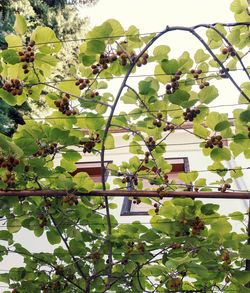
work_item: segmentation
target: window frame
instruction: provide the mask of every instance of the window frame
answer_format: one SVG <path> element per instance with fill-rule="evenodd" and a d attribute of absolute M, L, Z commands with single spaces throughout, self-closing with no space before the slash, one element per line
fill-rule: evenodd
<path fill-rule="evenodd" d="M 124 197 L 121 211 L 120 216 L 135 216 L 142 215 L 147 216 L 148 214 L 148 212 L 146 211 L 131 211 L 132 202 L 133 201 L 129 199 L 129 197 L 125 196 L 127 197 Z M 165 158 L 165 160 L 172 160 L 179 159 L 183 159 L 184 169 L 184 173 L 186 173 L 190 171 L 190 169 L 188 157 L 176 157 L 172 158 Z"/>
<path fill-rule="evenodd" d="M 91 173 L 93 175 L 99 175 L 101 179 L 101 162 L 99 161 L 87 161 L 83 162 L 76 162 L 75 164 L 77 167 L 77 169 L 69 174 L 73 177 L 78 173 L 82 172 L 86 172 L 95 183 L 95 184 L 100 183 L 101 183 L 101 180 L 97 182 L 94 181 L 93 177 L 91 177 Z M 109 164 L 113 163 L 113 161 L 111 160 L 106 160 L 108 161 L 104 161 L 105 169 L 105 182 L 107 181 L 109 174 L 109 172 L 107 168 Z M 100 170 L 100 173 L 95 173 L 93 174 L 93 170 Z"/>

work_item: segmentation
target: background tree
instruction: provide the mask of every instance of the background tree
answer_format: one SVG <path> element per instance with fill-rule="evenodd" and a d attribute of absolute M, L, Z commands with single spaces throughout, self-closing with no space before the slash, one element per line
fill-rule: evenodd
<path fill-rule="evenodd" d="M 22 45 L 22 39 L 26 40 L 26 23 L 22 15 L 16 14 L 16 32 L 22 36 L 7 37 L 8 48 L 1 53 L 2 76 L 7 80 L 0 92 L 0 96 L 10 105 L 21 104 L 27 96 L 38 101 L 42 91 L 47 90 L 46 101 L 54 111 L 43 123 L 25 118 L 26 125 L 20 125 L 11 140 L 0 134 L 1 160 L 0 204 L 2 208 L 0 214 L 7 223 L 5 230 L 0 231 L 0 258 L 15 253 L 23 257 L 24 265 L 0 275 L 0 280 L 6 282 L 14 293 L 21 292 L 140 292 L 249 292 L 250 266 L 250 240 L 244 214 L 238 211 L 226 216 L 218 213 L 219 205 L 205 204 L 195 198 L 211 190 L 205 178 L 195 170 L 179 174 L 179 179 L 186 183 L 185 188 L 167 178 L 172 166 L 164 160 L 168 138 L 178 127 L 200 138 L 200 150 L 214 162 L 207 169 L 216 173 L 218 190 L 215 196 L 250 197 L 249 192 L 234 193 L 231 189 L 232 178 L 243 176 L 240 166 L 230 171 L 223 163 L 240 154 L 249 159 L 249 137 L 250 129 L 249 106 L 249 69 L 245 65 L 249 42 L 249 20 L 247 1 L 234 0 L 231 7 L 237 22 L 228 24 L 203 24 L 191 27 L 166 27 L 162 32 L 143 37 L 133 25 L 125 30 L 117 20 L 110 19 L 88 33 L 85 40 L 79 47 L 79 59 L 81 63 L 72 73 L 71 80 L 51 84 L 51 73 L 57 61 L 56 56 L 63 46 L 50 28 L 38 27 L 31 34 L 29 44 Z M 109 195 L 116 195 L 119 191 L 110 189 L 105 180 L 105 150 L 115 148 L 111 129 L 125 129 L 130 133 L 123 138 L 128 142 L 131 159 L 118 165 L 109 165 L 109 169 L 121 194 L 129 195 L 126 189 L 129 182 L 132 199 L 137 203 L 143 202 L 152 203 L 150 227 L 136 221 L 128 225 L 118 223 L 110 210 L 115 207 Z M 173 59 L 167 57 L 171 48 L 164 44 L 152 49 L 152 45 L 164 35 L 177 29 L 193 35 L 204 46 L 192 56 L 187 51 Z M 239 90 L 239 102 L 243 105 L 234 111 L 234 128 L 225 113 L 210 112 L 209 104 L 220 96 L 215 84 L 226 78 Z M 12 236 L 22 228 L 30 229 L 38 237 L 44 234 L 52 245 L 61 244 L 51 253 L 43 251 L 36 253 L 16 242 Z M 79 173 L 73 177 L 68 174 L 76 169 L 75 162 L 79 161 L 85 153 L 92 153 L 100 156 L 102 168 L 102 184 L 95 185 L 87 173 Z M 155 66 L 154 75 L 140 80 L 137 87 L 133 88 L 128 82 L 129 75 L 148 63 Z M 242 69 L 247 80 L 238 86 L 231 74 L 237 63 Z M 113 116 L 119 102 L 134 105 L 133 111 Z M 110 78 L 123 78 L 118 92 L 114 96 L 108 83 Z M 242 222 L 241 232 L 235 233 L 229 220 Z M 149 191 L 143 191 L 143 179 L 158 187 Z M 185 121 L 193 123 L 193 131 L 182 128 Z M 198 28 L 206 29 L 206 39 L 196 32 Z M 54 159 L 60 154 L 60 166 L 54 165 Z M 86 135 L 74 126 L 90 130 Z M 170 195 L 174 198 L 164 203 L 162 199 Z M 228 146 L 222 144 L 226 139 Z"/>
<path fill-rule="evenodd" d="M 6 34 L 10 34 L 14 33 L 15 13 L 20 13 L 28 20 L 28 32 L 31 32 L 37 25 L 46 26 L 52 28 L 57 36 L 60 36 L 60 40 L 68 39 L 74 36 L 74 38 L 82 38 L 88 24 L 88 18 L 80 19 L 78 16 L 78 11 L 76 6 L 67 4 L 66 0 L 61 1 L 25 0 L 23 1 L 5 0 L 0 3 L 0 49 L 6 49 L 8 45 L 5 39 Z M 32 113 L 38 115 L 44 109 L 45 105 L 42 100 L 38 103 L 31 100 L 28 102 L 25 101 L 23 105 L 13 107 L 8 105 L 4 101 L 0 100 L 0 119 L 1 123 L 0 132 L 8 136 L 12 136 L 18 124 L 23 124 L 22 114 L 32 116 Z M 70 65 L 76 63 L 76 55 L 74 52 L 75 44 L 71 43 L 64 43 L 64 50 L 58 56 L 58 58 L 63 58 L 65 61 L 62 66 L 57 68 L 54 72 L 54 76 L 62 77 L 62 71 L 64 78 L 68 73 L 69 75 Z M 85 1 L 84 5 L 92 5 L 97 2 L 94 0 Z"/>

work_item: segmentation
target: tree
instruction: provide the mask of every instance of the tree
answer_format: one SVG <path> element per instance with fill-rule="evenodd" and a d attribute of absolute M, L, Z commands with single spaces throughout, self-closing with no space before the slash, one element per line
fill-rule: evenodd
<path fill-rule="evenodd" d="M 202 139 L 200 146 L 205 156 L 209 156 L 215 162 L 207 168 L 218 175 L 219 192 L 213 195 L 250 197 L 249 192 L 231 193 L 231 180 L 243 175 L 240 166 L 230 173 L 223 163 L 240 154 L 249 159 L 249 135 L 250 131 L 249 110 L 249 81 L 238 86 L 231 74 L 239 63 L 248 79 L 249 72 L 244 63 L 247 55 L 249 16 L 247 12 L 247 1 L 234 0 L 230 8 L 235 14 L 236 23 L 201 25 L 190 27 L 167 27 L 160 33 L 142 37 L 133 25 L 125 31 L 118 21 L 111 19 L 89 32 L 79 49 L 80 65 L 73 71 L 71 80 L 59 80 L 57 84 L 50 84 L 50 77 L 57 62 L 56 56 L 63 46 L 51 29 L 39 26 L 33 31 L 28 44 L 22 42 L 26 33 L 26 24 L 23 17 L 17 13 L 15 29 L 19 35 L 7 36 L 8 48 L 2 52 L 2 74 L 7 80 L 0 92 L 1 98 L 10 105 L 21 104 L 29 97 L 38 101 L 42 90 L 48 91 L 46 101 L 54 111 L 43 123 L 24 118 L 26 124 L 19 126 L 12 139 L 0 135 L 1 158 L 1 215 L 7 223 L 7 229 L 0 231 L 0 239 L 4 242 L 0 249 L 1 258 L 12 253 L 23 256 L 24 266 L 20 268 L 12 268 L 8 273 L 0 274 L 0 280 L 6 282 L 13 292 L 146 292 L 249 292 L 250 260 L 250 238 L 245 225 L 240 233 L 233 232 L 230 220 L 244 222 L 244 215 L 238 211 L 227 216 L 218 214 L 218 205 L 202 203 L 198 198 L 210 191 L 204 178 L 195 170 L 180 174 L 179 178 L 186 183 L 185 190 L 173 182 L 169 182 L 168 175 L 172 166 L 163 159 L 166 138 L 186 121 L 193 122 L 192 134 Z M 130 145 L 130 152 L 135 156 L 120 165 L 109 165 L 110 171 L 116 177 L 114 181 L 121 189 L 120 194 L 128 194 L 126 188 L 128 183 L 136 203 L 158 201 L 150 211 L 151 227 L 135 222 L 128 225 L 119 224 L 111 212 L 112 200 L 108 195 L 115 195 L 119 191 L 110 191 L 105 181 L 105 149 L 115 148 L 111 128 L 129 129 L 131 135 L 123 137 Z M 192 58 L 186 51 L 177 59 L 168 59 L 170 48 L 165 45 L 158 46 L 152 51 L 151 46 L 165 34 L 175 30 L 183 30 L 197 38 L 205 50 L 199 49 Z M 209 104 L 220 96 L 214 83 L 226 78 L 239 90 L 239 103 L 243 103 L 241 108 L 234 111 L 234 128 L 225 114 L 210 112 Z M 45 233 L 50 244 L 63 244 L 51 252 L 34 253 L 13 240 L 13 234 L 23 228 L 29 229 L 38 237 Z M 102 166 L 102 185 L 95 185 L 87 173 L 79 173 L 73 177 L 68 173 L 74 171 L 74 163 L 81 159 L 79 152 L 99 154 Z M 155 74 L 140 81 L 137 89 L 127 85 L 129 75 L 148 63 L 155 64 Z M 116 96 L 106 91 L 109 79 L 122 77 L 121 86 Z M 133 111 L 113 116 L 119 100 L 135 106 Z M 150 191 L 143 191 L 142 177 L 157 187 Z M 59 151 L 62 155 L 60 166 L 54 167 L 53 162 Z M 207 41 L 197 33 L 196 28 L 206 28 Z M 90 130 L 88 137 L 72 126 Z M 174 198 L 164 203 L 160 200 L 169 195 Z M 210 74 L 210 68 L 217 70 L 217 74 Z M 224 140 L 228 141 L 229 147 L 223 145 Z M 104 208 L 105 215 L 97 212 Z M 148 169 L 146 176 L 142 166 Z M 104 113 L 109 115 L 105 121 Z"/>
<path fill-rule="evenodd" d="M 28 32 L 31 32 L 36 26 L 41 25 L 53 28 L 55 34 L 63 40 L 68 39 L 73 35 L 77 38 L 81 38 L 87 26 L 87 18 L 81 20 L 78 16 L 77 9 L 74 5 L 67 5 L 67 1 L 46 1 L 28 0 L 22 1 L 4 0 L 1 5 L 0 20 L 0 49 L 6 49 L 8 45 L 5 39 L 5 35 L 14 33 L 15 13 L 21 13 L 28 21 Z M 0 132 L 11 137 L 16 129 L 16 125 L 24 123 L 23 119 L 19 117 L 23 115 L 23 114 L 31 116 L 32 111 L 34 115 L 34 101 L 28 101 L 33 103 L 33 107 L 27 102 L 20 106 L 9 106 L 5 103 L 1 101 L 0 108 L 0 113 L 1 125 Z M 70 66 L 76 62 L 76 57 L 74 53 L 74 43 L 66 44 L 63 53 L 59 53 L 58 58 L 63 58 L 65 61 L 62 67 L 58 67 L 53 73 L 57 77 L 61 76 L 63 71 L 64 78 L 68 72 L 69 74 Z M 95 3 L 95 1 L 89 0 L 84 5 L 89 5 Z M 45 107 L 41 100 L 39 106 L 40 111 Z M 2 88 L 3 82 L 1 81 L 0 85 Z"/>

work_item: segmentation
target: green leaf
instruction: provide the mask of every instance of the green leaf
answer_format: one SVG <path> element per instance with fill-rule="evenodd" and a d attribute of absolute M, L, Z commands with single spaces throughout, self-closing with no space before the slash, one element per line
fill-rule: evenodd
<path fill-rule="evenodd" d="M 112 34 L 111 32 L 110 36 L 117 36 L 117 39 L 121 37 L 120 36 L 124 34 L 124 29 L 121 25 L 120 22 L 114 19 L 109 19 L 105 22 L 111 25 L 112 29 Z M 113 42 L 115 41 L 115 38 L 111 38 L 110 41 Z"/>
<path fill-rule="evenodd" d="M 73 181 L 74 182 L 76 183 L 76 189 L 80 192 L 91 192 L 89 191 L 93 190 L 94 186 L 95 185 L 93 181 L 86 172 L 79 172 L 74 176 Z"/>
<path fill-rule="evenodd" d="M 94 131 L 99 130 L 104 126 L 105 122 L 103 117 L 99 114 L 88 113 L 86 119 L 85 116 L 79 116 L 77 117 L 77 121 L 76 125 L 81 128 L 84 129 L 89 129 L 90 131 Z"/>
<path fill-rule="evenodd" d="M 14 35 L 7 35 L 5 38 L 6 42 L 8 43 L 8 47 L 16 47 L 17 50 L 19 46 L 21 49 L 22 45 L 22 40 L 20 36 Z"/>
<path fill-rule="evenodd" d="M 1 230 L 0 233 L 0 240 L 8 241 L 12 241 L 13 240 L 13 236 L 10 232 L 5 230 Z"/>
<path fill-rule="evenodd" d="M 147 81 L 149 82 L 145 81 L 140 81 L 139 84 L 139 93 L 142 95 L 147 95 L 150 89 L 150 88 L 152 81 Z"/>
<path fill-rule="evenodd" d="M 215 220 L 211 223 L 210 222 L 211 228 L 211 229 L 220 234 L 225 234 L 230 233 L 232 229 L 232 225 L 224 218 L 219 218 Z"/>
<path fill-rule="evenodd" d="M 196 63 L 200 63 L 208 59 L 210 56 L 209 54 L 205 54 L 205 53 L 202 49 L 198 49 L 196 53 L 195 54 L 194 58 Z"/>
<path fill-rule="evenodd" d="M 99 54 L 103 53 L 105 49 L 106 46 L 104 41 L 98 40 L 91 40 L 87 42 L 87 47 L 86 54 L 92 55 Z"/>
<path fill-rule="evenodd" d="M 63 153 L 63 158 L 69 161 L 75 162 L 79 161 L 82 157 L 77 151 L 73 150 L 67 150 L 66 153 Z"/>
<path fill-rule="evenodd" d="M 2 53 L 3 60 L 7 63 L 14 65 L 15 64 L 20 63 L 19 59 L 19 55 L 18 57 L 16 50 L 12 49 L 7 49 L 9 50 L 4 50 Z"/>
<path fill-rule="evenodd" d="M 7 228 L 10 233 L 14 233 L 18 232 L 21 228 L 21 221 L 18 219 L 9 219 L 7 223 Z"/>
<path fill-rule="evenodd" d="M 240 119 L 241 121 L 246 123 L 250 121 L 250 109 L 246 109 L 248 110 L 241 112 L 240 117 Z"/>
<path fill-rule="evenodd" d="M 55 230 L 51 231 L 47 231 L 46 234 L 48 240 L 51 245 L 59 244 L 61 242 L 61 238 L 57 231 Z M 52 228 L 51 226 L 50 229 Z"/>
<path fill-rule="evenodd" d="M 26 33 L 27 29 L 27 25 L 25 19 L 22 15 L 18 14 L 16 14 L 16 18 L 14 26 L 15 31 L 19 34 L 24 35 Z"/>
<path fill-rule="evenodd" d="M 83 53 L 80 53 L 79 56 L 79 60 L 84 64 L 82 65 L 88 66 L 93 65 L 91 64 L 95 63 L 96 59 L 96 55 L 87 55 Z"/>
<path fill-rule="evenodd" d="M 174 59 L 170 60 L 165 59 L 161 61 L 161 67 L 166 74 L 170 74 L 174 75 L 178 70 L 178 64 L 177 60 Z"/>
<path fill-rule="evenodd" d="M 216 87 L 212 85 L 213 86 L 209 86 L 204 88 L 199 92 L 198 96 L 200 100 L 201 103 L 209 104 L 210 103 L 219 95 L 218 92 L 217 88 Z"/>
<path fill-rule="evenodd" d="M 204 279 L 208 278 L 209 274 L 207 268 L 205 266 L 194 263 L 191 263 L 187 264 L 187 270 L 196 275 L 200 278 L 206 278 Z"/>
<path fill-rule="evenodd" d="M 9 274 L 7 273 L 3 273 L 1 274 L 0 275 L 0 282 L 3 282 L 9 284 L 10 280 L 9 279 Z"/>
<path fill-rule="evenodd" d="M 240 249 L 239 253 L 241 257 L 246 259 L 250 259 L 250 245 L 246 245 L 244 246 Z"/>
<path fill-rule="evenodd" d="M 194 171 L 193 172 L 185 173 L 179 173 L 178 175 L 178 179 L 179 179 L 187 184 L 189 184 L 194 181 L 195 181 L 198 176 L 198 172 Z"/>
<path fill-rule="evenodd" d="M 193 133 L 204 139 L 205 139 L 209 136 L 210 132 L 210 131 L 203 126 L 199 124 L 194 124 L 193 129 Z"/>
<path fill-rule="evenodd" d="M 229 216 L 233 220 L 243 221 L 244 220 L 244 216 L 241 212 L 237 211 L 236 212 L 230 213 Z"/>
<path fill-rule="evenodd" d="M 243 284 L 245 284 L 249 282 L 250 278 L 250 271 L 234 271 L 236 272 L 232 272 L 232 277 L 235 278 L 235 279 Z M 247 291 L 238 291 L 243 293 L 245 293 L 243 292 L 247 293 Z"/>
<path fill-rule="evenodd" d="M 219 113 L 215 112 L 210 112 L 212 113 L 209 113 L 207 117 L 205 122 L 207 127 L 208 127 L 213 130 L 215 130 L 215 126 L 221 121 L 221 117 Z"/>
<path fill-rule="evenodd" d="M 185 102 L 189 100 L 190 94 L 187 92 L 183 90 L 179 90 L 181 89 L 177 90 L 173 93 L 174 94 L 169 95 L 169 100 L 172 104 L 181 105 Z"/>
<path fill-rule="evenodd" d="M 30 39 L 35 41 L 36 43 L 36 47 L 39 48 L 40 52 L 47 54 L 59 52 L 62 47 L 62 45 L 59 40 L 56 36 L 53 30 L 47 27 L 37 26 L 35 30 L 33 32 L 30 38 Z"/>
<path fill-rule="evenodd" d="M 189 206 L 194 206 L 194 202 L 193 199 L 189 198 L 181 198 L 175 197 L 177 198 L 173 198 L 172 201 L 175 206 L 184 206 L 182 207 Z"/>
<path fill-rule="evenodd" d="M 224 147 L 225 148 L 215 148 L 211 151 L 210 155 L 213 160 L 216 161 L 222 161 L 224 160 L 229 161 L 231 158 L 231 154 L 229 150 L 230 149 L 228 149 Z"/>
<path fill-rule="evenodd" d="M 156 60 L 160 60 L 165 59 L 168 57 L 168 53 L 170 52 L 170 47 L 166 45 L 161 45 L 159 46 L 158 46 L 154 49 L 153 54 L 155 56 Z"/>
<path fill-rule="evenodd" d="M 61 158 L 60 165 L 61 167 L 65 169 L 69 172 L 74 172 L 77 168 L 77 167 L 74 162 L 72 162 L 63 158 L 62 160 Z"/>
<path fill-rule="evenodd" d="M 19 281 L 23 279 L 25 275 L 26 272 L 24 268 L 22 267 L 18 267 L 20 268 L 11 268 L 9 272 L 9 278 L 14 281 Z"/>
<path fill-rule="evenodd" d="M 17 101 L 16 96 L 11 95 L 10 93 L 2 89 L 0 89 L 0 98 L 1 98 L 8 104 L 12 106 L 16 105 L 17 103 Z"/>
<path fill-rule="evenodd" d="M 144 154 L 143 149 L 142 151 L 142 146 L 138 143 L 136 141 L 132 141 L 129 145 L 129 152 L 133 154 Z"/>
<path fill-rule="evenodd" d="M 107 21 L 102 24 L 103 25 L 97 26 L 95 26 L 91 31 L 87 33 L 86 38 L 102 38 L 109 37 L 113 29 L 111 25 L 112 24 Z"/>
<path fill-rule="evenodd" d="M 201 212 L 205 215 L 211 215 L 215 213 L 215 211 L 217 211 L 218 210 L 220 206 L 216 204 L 206 204 L 201 207 Z"/>
<path fill-rule="evenodd" d="M 231 123 L 229 121 L 225 120 L 223 121 L 222 121 L 216 124 L 214 128 L 215 131 L 221 131 L 231 126 Z"/>
<path fill-rule="evenodd" d="M 137 100 L 137 96 L 132 90 L 128 89 L 126 93 L 121 97 L 121 101 L 122 100 L 124 104 L 136 104 Z"/>

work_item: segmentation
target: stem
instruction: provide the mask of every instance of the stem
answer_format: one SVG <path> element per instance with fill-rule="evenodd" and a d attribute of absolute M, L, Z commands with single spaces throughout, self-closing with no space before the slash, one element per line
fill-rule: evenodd
<path fill-rule="evenodd" d="M 84 279 L 86 280 L 87 278 L 83 272 L 77 261 L 72 253 L 68 244 L 66 240 L 62 234 L 56 223 L 54 218 L 52 214 L 49 214 L 50 217 L 57 231 L 64 243 L 70 255 L 73 260 L 76 267 L 79 273 L 83 278 Z"/>

